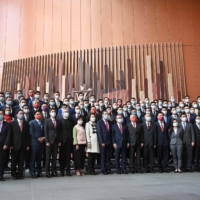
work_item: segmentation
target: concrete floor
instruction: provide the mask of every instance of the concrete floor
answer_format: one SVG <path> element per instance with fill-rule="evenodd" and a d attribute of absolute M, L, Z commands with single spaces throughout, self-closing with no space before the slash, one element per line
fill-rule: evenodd
<path fill-rule="evenodd" d="M 165 173 L 161 174 L 157 173 L 153 174 L 137 174 L 119 175 L 115 174 L 106 176 L 101 174 L 95 176 L 87 175 L 80 177 L 74 175 L 71 177 L 61 177 L 49 179 L 45 178 L 31 179 L 28 174 L 24 180 L 12 180 L 10 175 L 5 175 L 6 181 L 4 182 L 0 182 L 0 200 L 134 200 L 169 200 L 200 200 L 200 173 L 195 172 L 193 173 L 188 173 L 176 174 L 172 172 L 168 174 Z"/>

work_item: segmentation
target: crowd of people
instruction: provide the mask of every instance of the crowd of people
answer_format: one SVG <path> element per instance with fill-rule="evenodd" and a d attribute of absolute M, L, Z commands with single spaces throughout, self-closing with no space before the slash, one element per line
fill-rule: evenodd
<path fill-rule="evenodd" d="M 77 177 L 84 175 L 85 157 L 88 157 L 87 173 L 91 175 L 99 174 L 95 171 L 95 161 L 98 160 L 102 174 L 106 175 L 114 173 L 111 170 L 111 156 L 114 155 L 116 172 L 117 174 L 140 173 L 154 173 L 156 159 L 159 172 L 169 173 L 169 158 L 172 154 L 175 173 L 190 172 L 194 170 L 200 171 L 199 161 L 200 157 L 200 95 L 197 100 L 191 102 L 189 96 L 185 96 L 183 100 L 177 103 L 173 95 L 169 100 L 157 99 L 150 101 L 149 97 L 139 102 L 135 98 L 131 98 L 130 101 L 124 102 L 119 98 L 112 104 L 108 97 L 97 100 L 95 95 L 91 95 L 88 99 L 84 99 L 84 94 L 80 92 L 76 102 L 70 93 L 61 101 L 59 92 L 54 92 L 54 98 L 49 97 L 48 92 L 42 97 L 40 91 L 35 91 L 30 89 L 28 98 L 24 97 L 21 90 L 17 90 L 17 99 L 13 99 L 10 91 L 0 92 L 0 181 L 4 181 L 4 170 L 8 167 L 9 155 L 11 155 L 11 174 L 14 180 L 20 179 L 24 178 L 23 172 L 25 166 L 29 168 L 31 177 L 34 178 L 45 176 L 49 178 L 58 176 L 56 163 L 59 159 L 60 176 L 71 176 L 70 165 L 72 159 Z M 42 174 L 42 162 L 45 167 L 46 174 Z"/>

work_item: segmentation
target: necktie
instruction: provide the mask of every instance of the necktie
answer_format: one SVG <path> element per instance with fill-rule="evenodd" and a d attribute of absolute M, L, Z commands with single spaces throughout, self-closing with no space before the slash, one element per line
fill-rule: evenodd
<path fill-rule="evenodd" d="M 42 130 L 42 125 L 40 121 L 38 121 L 39 126 L 40 124 L 40 126 Z"/>
<path fill-rule="evenodd" d="M 148 121 L 147 127 L 149 131 L 150 128 L 150 123 Z"/>
<path fill-rule="evenodd" d="M 121 134 L 123 133 L 122 129 L 122 125 L 120 125 L 120 128 L 119 126 Z"/>
<path fill-rule="evenodd" d="M 20 120 L 19 124 L 21 132 L 22 132 L 22 122 Z"/>
<path fill-rule="evenodd" d="M 107 130 L 109 130 L 109 126 L 107 121 L 105 122 Z"/>
<path fill-rule="evenodd" d="M 188 118 L 188 122 L 190 122 L 190 115 L 188 113 L 187 118 Z"/>
<path fill-rule="evenodd" d="M 162 123 L 161 122 L 160 125 L 162 131 L 163 133 L 164 127 Z"/>
<path fill-rule="evenodd" d="M 53 120 L 53 124 L 55 129 L 56 129 L 56 122 L 57 121 Z"/>
<path fill-rule="evenodd" d="M 167 123 L 167 117 L 165 115 L 164 118 L 165 123 Z"/>
<path fill-rule="evenodd" d="M 134 122 L 133 127 L 136 128 L 136 124 Z"/>
<path fill-rule="evenodd" d="M 183 128 L 185 132 L 186 126 L 186 125 L 187 124 L 183 123 Z"/>
<path fill-rule="evenodd" d="M 47 118 L 46 111 L 44 114 L 44 118 L 46 119 Z"/>
<path fill-rule="evenodd" d="M 2 129 L 2 123 L 0 123 L 0 133 Z"/>

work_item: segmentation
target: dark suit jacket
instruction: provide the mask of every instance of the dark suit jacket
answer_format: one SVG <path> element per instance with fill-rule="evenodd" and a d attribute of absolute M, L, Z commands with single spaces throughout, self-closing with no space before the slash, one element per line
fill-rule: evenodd
<path fill-rule="evenodd" d="M 112 145 L 112 124 L 109 120 L 108 122 L 109 126 L 109 130 L 107 130 L 106 126 L 103 119 L 102 119 L 98 121 L 97 124 L 97 133 L 99 141 L 100 146 L 103 142 L 104 143 L 107 145 Z"/>
<path fill-rule="evenodd" d="M 143 133 L 144 143 L 144 147 L 154 147 L 152 146 L 156 145 L 157 138 L 156 137 L 156 128 L 155 124 L 151 124 L 149 131 L 146 124 L 146 122 L 142 124 L 143 128 Z"/>
<path fill-rule="evenodd" d="M 71 119 L 72 119 L 74 124 L 77 124 L 77 119 L 75 114 L 73 115 L 71 115 Z M 83 128 L 85 126 L 86 122 L 86 120 L 84 116 L 83 115 L 79 115 L 83 117 Z"/>
<path fill-rule="evenodd" d="M 181 123 L 178 125 L 182 128 L 183 128 L 184 133 L 183 136 L 183 144 L 185 144 L 189 146 L 191 145 L 191 142 L 195 142 L 195 136 L 193 126 L 191 123 L 186 123 L 186 127 L 185 131 L 182 125 L 182 123 Z"/>
<path fill-rule="evenodd" d="M 61 141 L 61 125 L 59 120 L 55 119 L 56 121 L 56 128 L 54 128 L 54 125 L 51 118 L 47 119 L 46 119 L 44 123 L 45 138 L 45 142 L 48 143 L 53 144 L 55 139 L 57 136 L 57 142 L 60 143 Z M 55 136 L 56 134 L 56 137 Z"/>
<path fill-rule="evenodd" d="M 127 124 L 127 127 L 129 136 L 129 140 L 130 146 L 136 146 L 134 145 L 140 146 L 144 141 L 142 131 L 143 133 L 143 128 L 142 124 L 136 124 L 136 128 L 133 127 L 132 123 L 128 123 L 130 124 Z"/>
<path fill-rule="evenodd" d="M 169 146 L 170 139 L 169 138 L 169 131 L 168 133 L 169 128 L 167 124 L 165 122 L 164 124 L 164 128 L 163 132 L 160 126 L 160 123 L 158 121 L 155 123 L 157 136 L 156 139 L 157 137 L 157 141 L 156 145 L 159 146 L 163 146 L 161 145 L 168 146 Z"/>
<path fill-rule="evenodd" d="M 190 114 L 190 122 L 188 123 L 190 123 L 194 124 L 195 122 L 196 114 L 194 113 L 195 114 Z M 188 118 L 187 121 L 188 122 Z"/>
<path fill-rule="evenodd" d="M 54 105 L 55 105 L 58 111 L 59 108 L 61 108 L 63 104 L 63 101 L 59 100 L 60 101 L 60 104 L 58 108 L 57 104 Z M 56 103 L 56 102 L 55 102 Z"/>
<path fill-rule="evenodd" d="M 172 144 L 173 145 L 178 144 L 179 145 L 183 144 L 183 136 L 184 132 L 182 128 L 180 127 L 178 127 L 177 130 L 177 134 L 175 134 L 172 128 L 169 132 L 170 136 L 170 146 Z"/>
<path fill-rule="evenodd" d="M 61 142 L 64 143 L 65 143 L 67 139 L 72 142 L 70 143 L 73 144 L 73 128 L 75 124 L 74 123 L 72 119 L 71 118 L 65 119 L 62 117 L 59 118 L 59 119 L 61 126 Z"/>
<path fill-rule="evenodd" d="M 30 121 L 29 124 L 29 128 L 31 143 L 31 145 L 36 145 L 43 144 L 38 141 L 38 140 L 40 137 L 44 137 L 44 123 L 41 121 L 42 128 L 37 121 L 38 120 L 33 119 L 35 120 Z"/>
<path fill-rule="evenodd" d="M 10 122 L 10 146 L 13 146 L 13 149 L 16 150 L 20 150 L 22 148 L 23 150 L 27 150 L 25 149 L 30 146 L 30 141 L 29 126 L 27 122 L 25 121 L 23 121 L 23 125 L 22 132 L 21 132 L 19 124 L 17 120 L 13 120 L 15 121 Z"/>
<path fill-rule="evenodd" d="M 118 124 L 114 124 L 112 127 L 112 143 L 114 144 L 118 144 L 116 145 L 120 148 L 123 147 L 127 147 L 125 146 L 129 143 L 128 132 L 127 127 L 126 125 L 122 125 L 122 134 L 121 134 Z"/>
<path fill-rule="evenodd" d="M 196 124 L 193 125 L 194 129 L 195 137 L 195 143 L 196 141 L 195 145 L 197 146 L 200 146 L 200 130 Z"/>
<path fill-rule="evenodd" d="M 4 145 L 9 146 L 10 140 L 9 135 L 10 137 L 10 126 L 8 122 L 3 121 L 3 122 L 0 134 L 0 144 Z"/>

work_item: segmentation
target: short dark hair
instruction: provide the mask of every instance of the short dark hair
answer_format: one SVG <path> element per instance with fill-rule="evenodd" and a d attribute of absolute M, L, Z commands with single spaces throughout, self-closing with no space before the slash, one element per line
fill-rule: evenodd
<path fill-rule="evenodd" d="M 16 115 L 17 114 L 21 111 L 24 112 L 22 109 L 20 109 L 16 111 Z"/>

